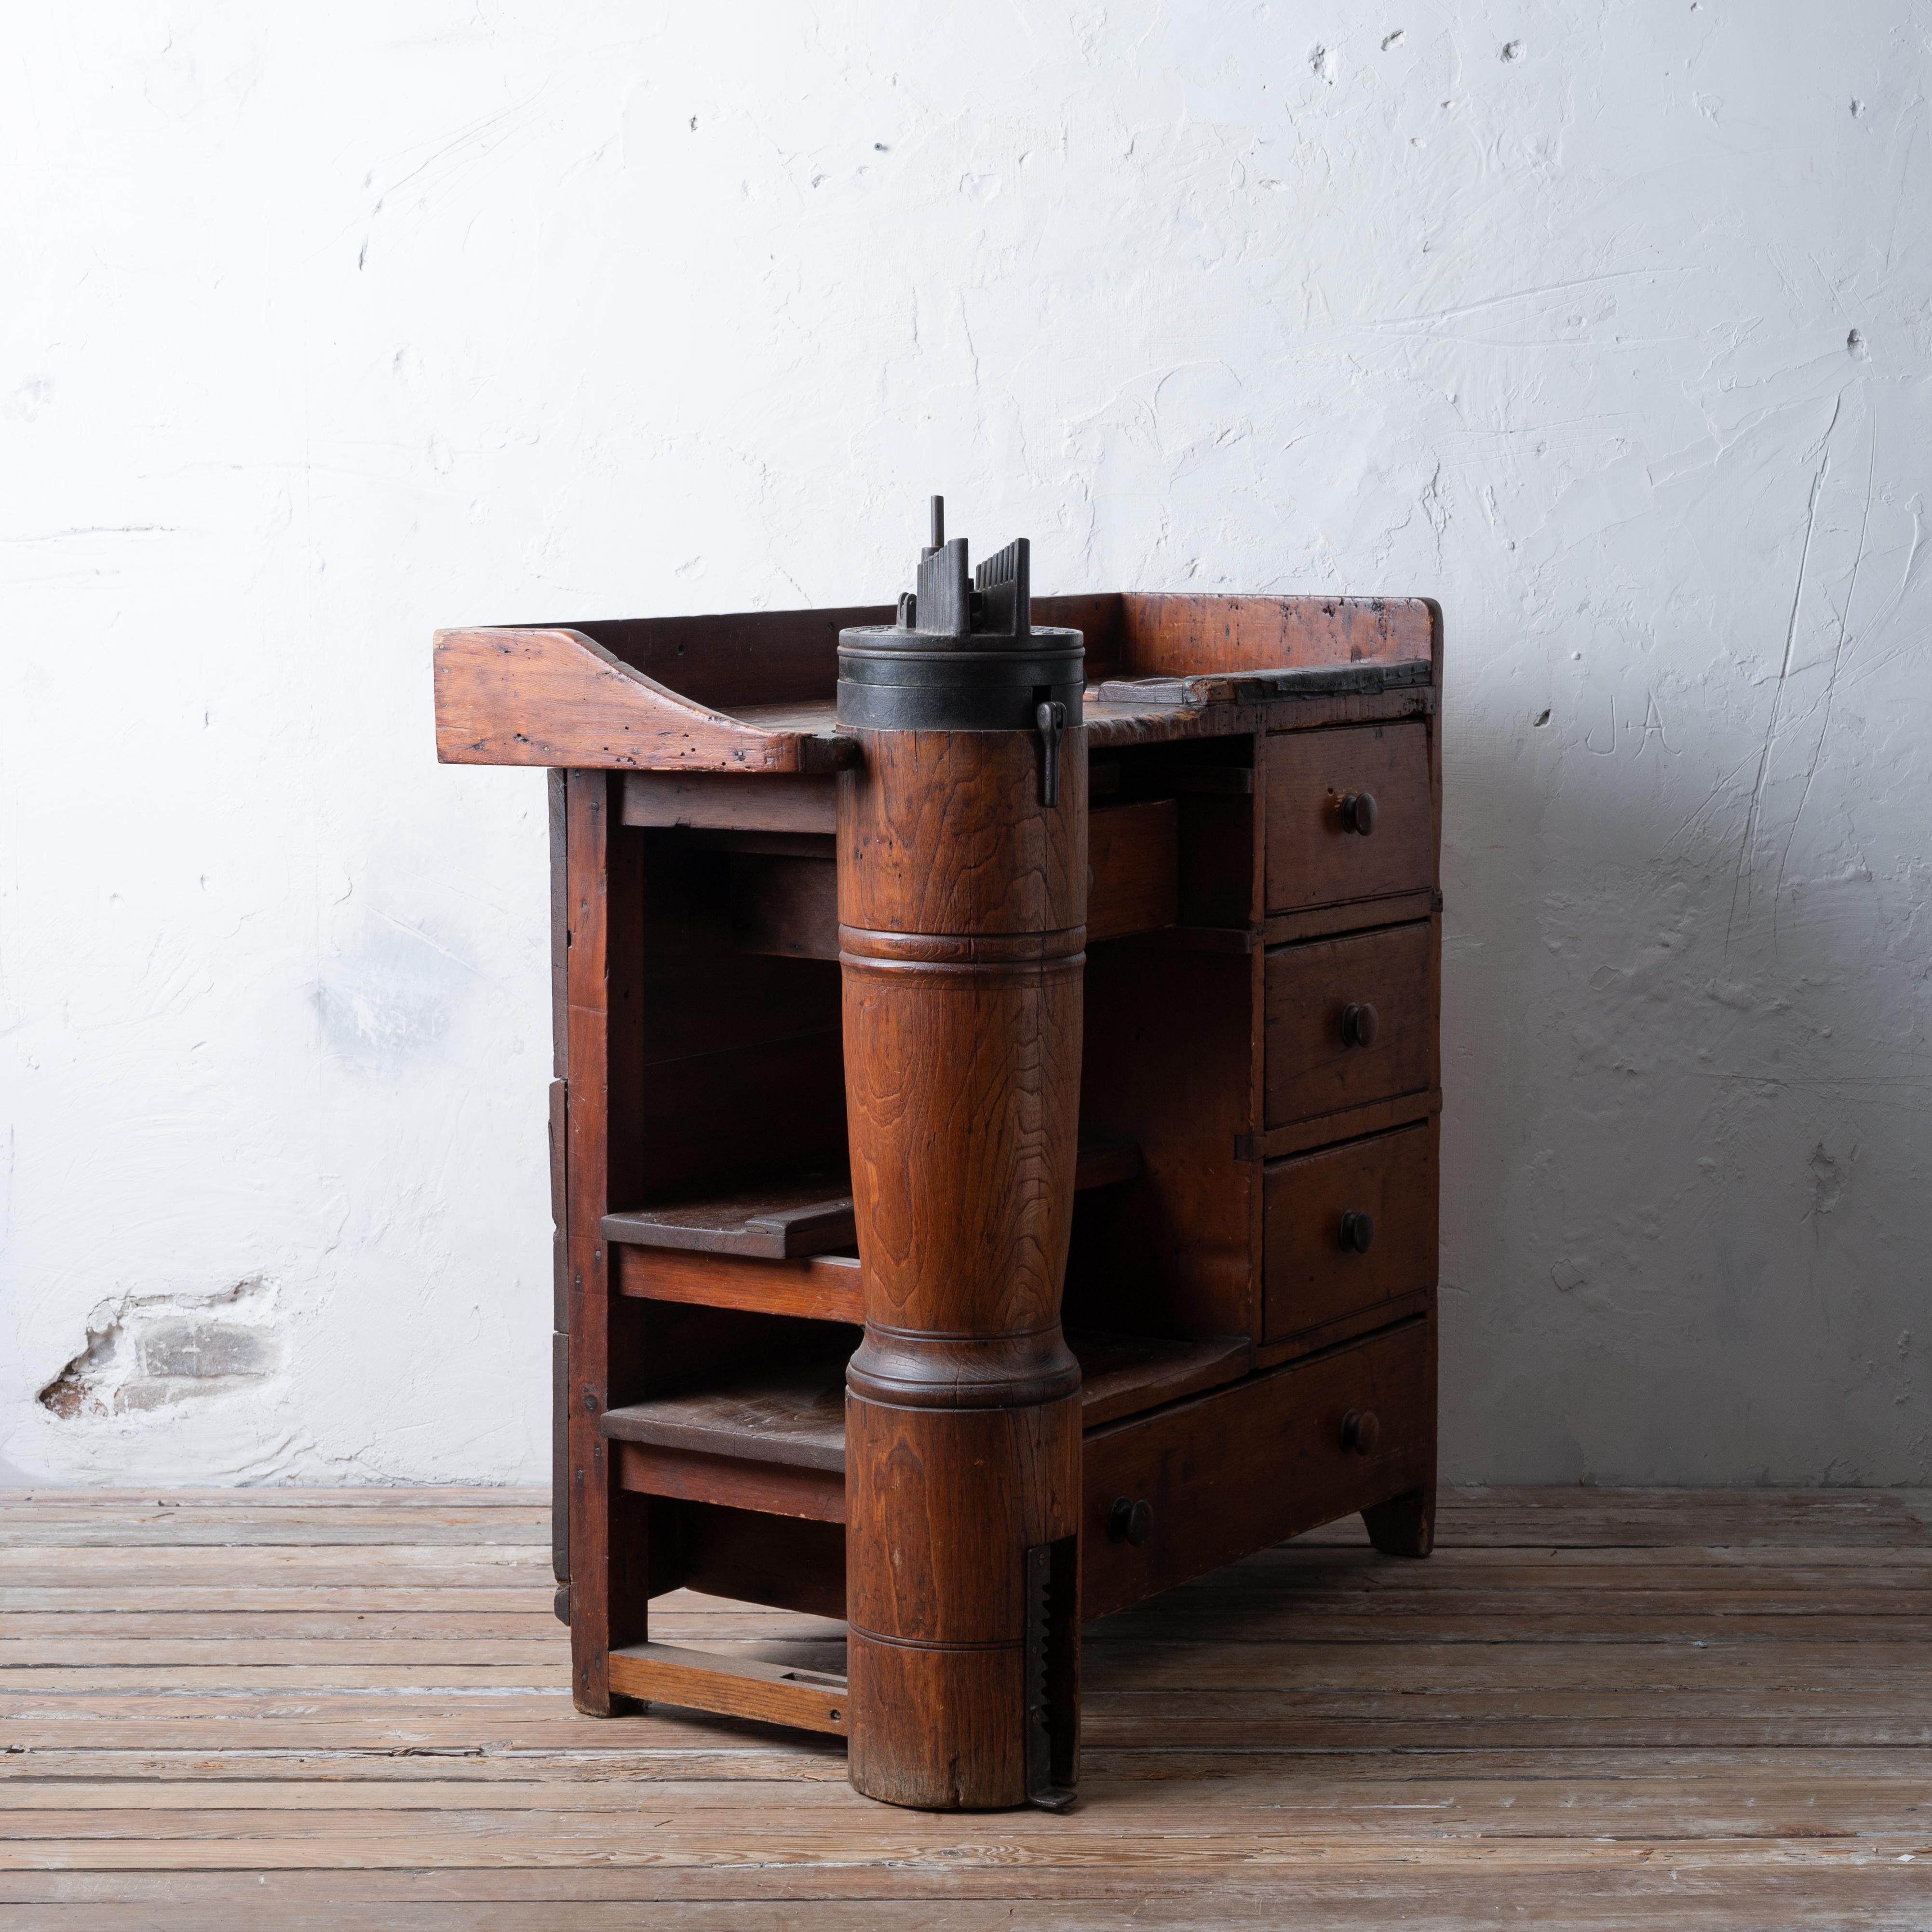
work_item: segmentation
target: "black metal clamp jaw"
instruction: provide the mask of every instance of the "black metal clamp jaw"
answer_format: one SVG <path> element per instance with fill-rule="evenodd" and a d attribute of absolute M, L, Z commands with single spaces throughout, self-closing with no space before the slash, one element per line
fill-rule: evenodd
<path fill-rule="evenodd" d="M 1066 706 L 1059 700 L 1042 700 L 1036 706 L 1035 721 L 1042 746 L 1042 805 L 1049 809 L 1058 804 L 1060 740 L 1066 722 Z"/>
<path fill-rule="evenodd" d="M 1084 652 L 1079 631 L 1031 624 L 1029 540 L 1016 538 L 969 574 L 967 540 L 944 538 L 943 498 L 932 498 L 931 542 L 922 550 L 914 590 L 900 596 L 896 624 L 851 627 L 839 633 L 837 722 L 856 730 L 1030 730 L 1041 740 L 1042 805 L 1050 808 L 1058 803 L 1061 734 L 1082 723 Z"/>

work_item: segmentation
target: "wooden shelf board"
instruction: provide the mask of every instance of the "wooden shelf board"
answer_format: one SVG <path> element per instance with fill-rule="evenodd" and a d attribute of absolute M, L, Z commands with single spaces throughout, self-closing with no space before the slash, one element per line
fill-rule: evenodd
<path fill-rule="evenodd" d="M 762 1366 L 706 1389 L 684 1391 L 605 1412 L 602 1432 L 616 1441 L 712 1456 L 842 1473 L 844 1465 L 844 1353 L 830 1348 L 808 1359 Z M 1088 1330 L 1068 1333 L 1068 1344 L 1083 1365 L 1082 1426 L 1094 1428 L 1239 1378 L 1250 1366 L 1250 1346 L 1245 1336 L 1195 1342 Z"/>
<path fill-rule="evenodd" d="M 707 1388 L 664 1396 L 605 1412 L 601 1424 L 605 1436 L 619 1441 L 842 1473 L 844 1467 L 844 1355 L 828 1351 L 802 1361 L 795 1359 L 748 1371 Z"/>
<path fill-rule="evenodd" d="M 1196 952 L 1231 956 L 1250 955 L 1263 944 L 1258 928 L 1175 925 L 1160 930 L 1134 934 L 1120 943 L 1145 950 Z"/>
<path fill-rule="evenodd" d="M 819 1175 L 692 1202 L 671 1204 L 604 1216 L 602 1226 L 605 1240 L 616 1244 L 771 1259 L 799 1258 L 850 1246 L 856 1238 L 853 1200 L 838 1179 Z"/>
<path fill-rule="evenodd" d="M 1082 1426 L 1089 1430 L 1240 1378 L 1250 1367 L 1250 1343 L 1245 1335 L 1192 1342 L 1098 1330 L 1068 1330 L 1068 1343 L 1082 1365 Z"/>
<path fill-rule="evenodd" d="M 701 1200 L 608 1214 L 601 1222 L 604 1238 L 612 1244 L 768 1260 L 793 1260 L 828 1254 L 854 1246 L 856 1234 L 853 1199 L 836 1180 L 822 1175 Z M 1076 1171 L 1076 1188 L 1084 1191 L 1132 1178 L 1141 1171 L 1140 1150 L 1131 1143 L 1104 1143 L 1081 1149 Z"/>
<path fill-rule="evenodd" d="M 1125 748 L 1200 737 L 1220 736 L 1254 728 L 1246 714 L 1237 707 L 1211 705 L 1190 708 L 1168 704 L 1100 698 L 1090 692 L 1083 700 L 1083 721 L 1087 730 L 1089 756 Z"/>

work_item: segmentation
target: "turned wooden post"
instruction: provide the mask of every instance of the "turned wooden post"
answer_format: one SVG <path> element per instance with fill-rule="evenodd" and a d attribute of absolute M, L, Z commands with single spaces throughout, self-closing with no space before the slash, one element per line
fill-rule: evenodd
<path fill-rule="evenodd" d="M 863 747 L 863 764 L 840 776 L 838 814 L 838 900 L 848 1125 L 866 1328 L 848 1370 L 846 1443 L 850 1780 L 862 1793 L 903 1804 L 946 1810 L 1068 1802 L 1077 1758 L 1080 1372 L 1059 1327 L 1077 1156 L 1087 872 L 1087 797 L 1078 633 L 1030 629 L 1024 540 L 983 567 L 969 592 L 963 542 L 942 546 L 938 528 L 899 625 L 842 634 L 840 716 Z"/>

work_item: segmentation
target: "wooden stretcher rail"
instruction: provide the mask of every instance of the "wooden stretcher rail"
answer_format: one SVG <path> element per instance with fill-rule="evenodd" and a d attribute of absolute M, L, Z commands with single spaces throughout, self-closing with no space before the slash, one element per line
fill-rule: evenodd
<path fill-rule="evenodd" d="M 609 1654 L 609 1683 L 613 1691 L 644 1700 L 841 1736 L 847 1734 L 845 1679 L 832 1676 L 660 1643 L 645 1642 L 614 1648 Z"/>
<path fill-rule="evenodd" d="M 793 1260 L 762 1260 L 734 1256 L 632 1246 L 614 1241 L 610 1250 L 619 1294 L 635 1299 L 859 1324 L 863 1319 L 863 1307 L 856 1255 L 824 1255 Z"/>
<path fill-rule="evenodd" d="M 614 1440 L 610 1460 L 614 1477 L 622 1491 L 770 1516 L 839 1524 L 847 1520 L 843 1468 L 830 1469 L 757 1454 L 758 1445 L 747 1444 L 747 1454 L 730 1454 L 621 1438 Z M 628 1411 L 613 1411 L 613 1416 L 627 1417 Z"/>

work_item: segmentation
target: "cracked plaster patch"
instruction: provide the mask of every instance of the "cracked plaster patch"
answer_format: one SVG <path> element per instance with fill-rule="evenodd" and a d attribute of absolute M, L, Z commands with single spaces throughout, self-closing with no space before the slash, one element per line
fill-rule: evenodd
<path fill-rule="evenodd" d="M 166 1408 L 183 1402 L 207 1400 L 261 1383 L 279 1371 L 283 1358 L 278 1286 L 257 1276 L 211 1294 L 128 1294 L 100 1304 L 88 1319 L 86 1345 L 37 1394 L 40 1405 L 56 1417 L 70 1420 Z"/>

